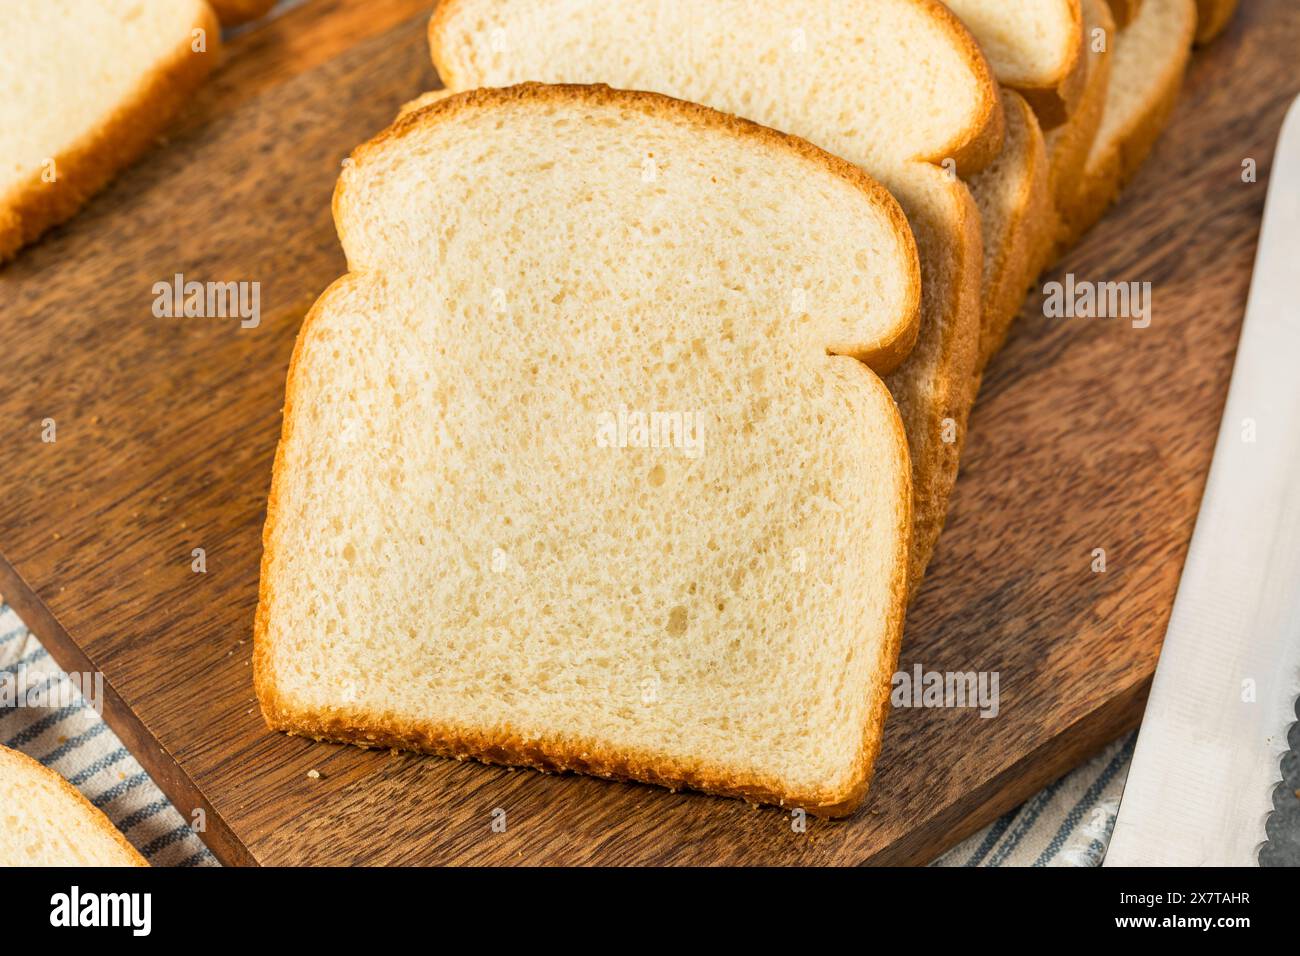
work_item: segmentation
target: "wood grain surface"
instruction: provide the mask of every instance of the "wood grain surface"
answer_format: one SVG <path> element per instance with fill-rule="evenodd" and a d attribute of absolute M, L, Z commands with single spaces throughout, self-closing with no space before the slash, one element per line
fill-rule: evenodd
<path fill-rule="evenodd" d="M 205 810 L 207 843 L 226 863 L 909 863 L 922 862 L 1012 807 L 1138 722 L 1191 532 L 1231 369 L 1276 134 L 1285 105 L 1299 88 L 1300 8 L 1291 0 L 1255 0 L 1216 44 L 1198 52 L 1170 130 L 1120 204 L 1049 277 L 1153 283 L 1153 322 L 1144 330 L 1119 320 L 1046 319 L 1035 297 L 990 369 L 975 413 L 947 529 L 909 623 L 900 668 L 999 672 L 1001 713 L 983 720 L 973 710 L 899 709 L 891 717 L 869 804 L 844 823 L 813 821 L 799 834 L 782 812 L 699 795 L 304 741 L 266 731 L 252 694 L 249 663 L 264 510 L 290 348 L 306 308 L 345 267 L 328 208 L 341 159 L 390 120 L 401 103 L 436 84 L 423 39 L 428 2 L 316 0 L 235 38 L 224 67 L 168 138 L 72 220 L 0 272 L 0 590 L 66 668 L 103 670 L 110 691 L 106 717 L 185 815 Z M 262 324 L 245 330 L 233 319 L 155 319 L 151 286 L 179 272 L 188 279 L 260 282 Z M 206 549 L 207 573 L 191 571 L 191 549 Z M 1242 160 L 1258 162 L 1259 182 L 1242 183 Z M 507 810 L 507 832 L 492 833 L 493 809 Z M 1093 548 L 1106 549 L 1107 571 L 1093 573 Z M 41 441 L 44 419 L 56 420 L 57 441 Z"/>

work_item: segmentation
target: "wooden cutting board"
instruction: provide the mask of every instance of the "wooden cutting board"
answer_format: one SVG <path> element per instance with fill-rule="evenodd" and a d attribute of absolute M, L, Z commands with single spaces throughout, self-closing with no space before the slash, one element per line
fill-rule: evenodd
<path fill-rule="evenodd" d="M 972 710 L 898 709 L 890 719 L 870 801 L 854 818 L 793 831 L 787 813 L 699 795 L 310 742 L 266 731 L 251 693 L 250 654 L 263 518 L 288 358 L 301 318 L 318 293 L 345 268 L 328 209 L 341 159 L 435 81 L 424 43 L 427 2 L 315 0 L 232 40 L 227 64 L 168 138 L 74 219 L 0 272 L 0 589 L 65 668 L 106 674 L 108 720 L 187 817 L 201 809 L 205 840 L 226 863 L 921 863 L 1012 807 L 1138 722 L 1197 510 L 1229 378 L 1276 135 L 1284 106 L 1299 88 L 1300 8 L 1291 0 L 1255 0 L 1220 42 L 1197 55 L 1171 128 L 1119 207 L 1047 278 L 1152 282 L 1154 314 L 1146 330 L 1119 320 L 1047 319 L 1035 298 L 984 382 L 946 532 L 924 589 L 910 616 L 900 669 L 998 671 L 1001 713 L 983 720 Z M 230 319 L 154 319 L 152 285 L 179 273 L 190 279 L 261 282 L 261 326 L 246 330 Z M 191 571 L 193 548 L 206 550 L 206 574 Z M 1258 163 L 1258 183 L 1242 182 L 1243 161 Z M 506 832 L 492 832 L 494 809 L 507 810 Z M 43 420 L 55 419 L 57 441 L 42 442 Z M 1106 571 L 1093 571 L 1096 548 L 1105 549 Z"/>

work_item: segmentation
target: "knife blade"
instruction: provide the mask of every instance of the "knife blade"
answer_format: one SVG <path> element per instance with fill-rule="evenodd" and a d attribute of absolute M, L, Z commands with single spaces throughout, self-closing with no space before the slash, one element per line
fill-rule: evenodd
<path fill-rule="evenodd" d="M 1300 682 L 1300 97 L 1288 108 L 1275 156 L 1249 295 L 1229 392 L 1204 493 L 1104 865 L 1255 866 L 1265 830 Z"/>

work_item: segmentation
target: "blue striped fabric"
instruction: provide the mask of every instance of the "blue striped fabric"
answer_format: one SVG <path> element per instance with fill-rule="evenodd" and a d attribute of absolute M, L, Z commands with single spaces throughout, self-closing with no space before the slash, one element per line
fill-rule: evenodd
<path fill-rule="evenodd" d="M 1136 733 L 1107 747 L 1103 752 L 941 856 L 934 866 L 996 867 L 1001 866 L 1098 866 L 1105 854 L 1127 772 Z"/>
<path fill-rule="evenodd" d="M 0 599 L 0 675 L 22 676 L 27 691 L 53 692 L 51 706 L 0 707 L 0 744 L 23 751 L 64 776 L 113 821 L 149 861 L 156 865 L 187 866 L 217 865 L 214 857 L 90 705 L 11 609 Z M 935 866 L 1095 866 L 1104 854 L 1133 747 L 1133 737 L 1120 742 L 943 855 Z"/>
<path fill-rule="evenodd" d="M 0 744 L 24 752 L 69 780 L 92 804 L 101 809 L 152 864 L 174 866 L 216 866 L 216 859 L 164 795 L 65 673 L 61 671 L 13 610 L 0 599 L 0 682 L 21 694 L 12 702 L 3 694 L 6 706 L 0 706 Z"/>

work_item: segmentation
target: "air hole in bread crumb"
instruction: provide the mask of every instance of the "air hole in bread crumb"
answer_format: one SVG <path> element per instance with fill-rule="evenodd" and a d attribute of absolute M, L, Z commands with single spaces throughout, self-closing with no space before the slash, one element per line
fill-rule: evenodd
<path fill-rule="evenodd" d="M 649 471 L 648 480 L 651 486 L 656 487 L 662 486 L 666 480 L 666 473 L 662 464 L 657 464 Z"/>
<path fill-rule="evenodd" d="M 678 605 L 671 610 L 668 617 L 666 632 L 675 637 L 681 636 L 686 632 L 688 619 L 687 610 L 684 606 Z"/>

